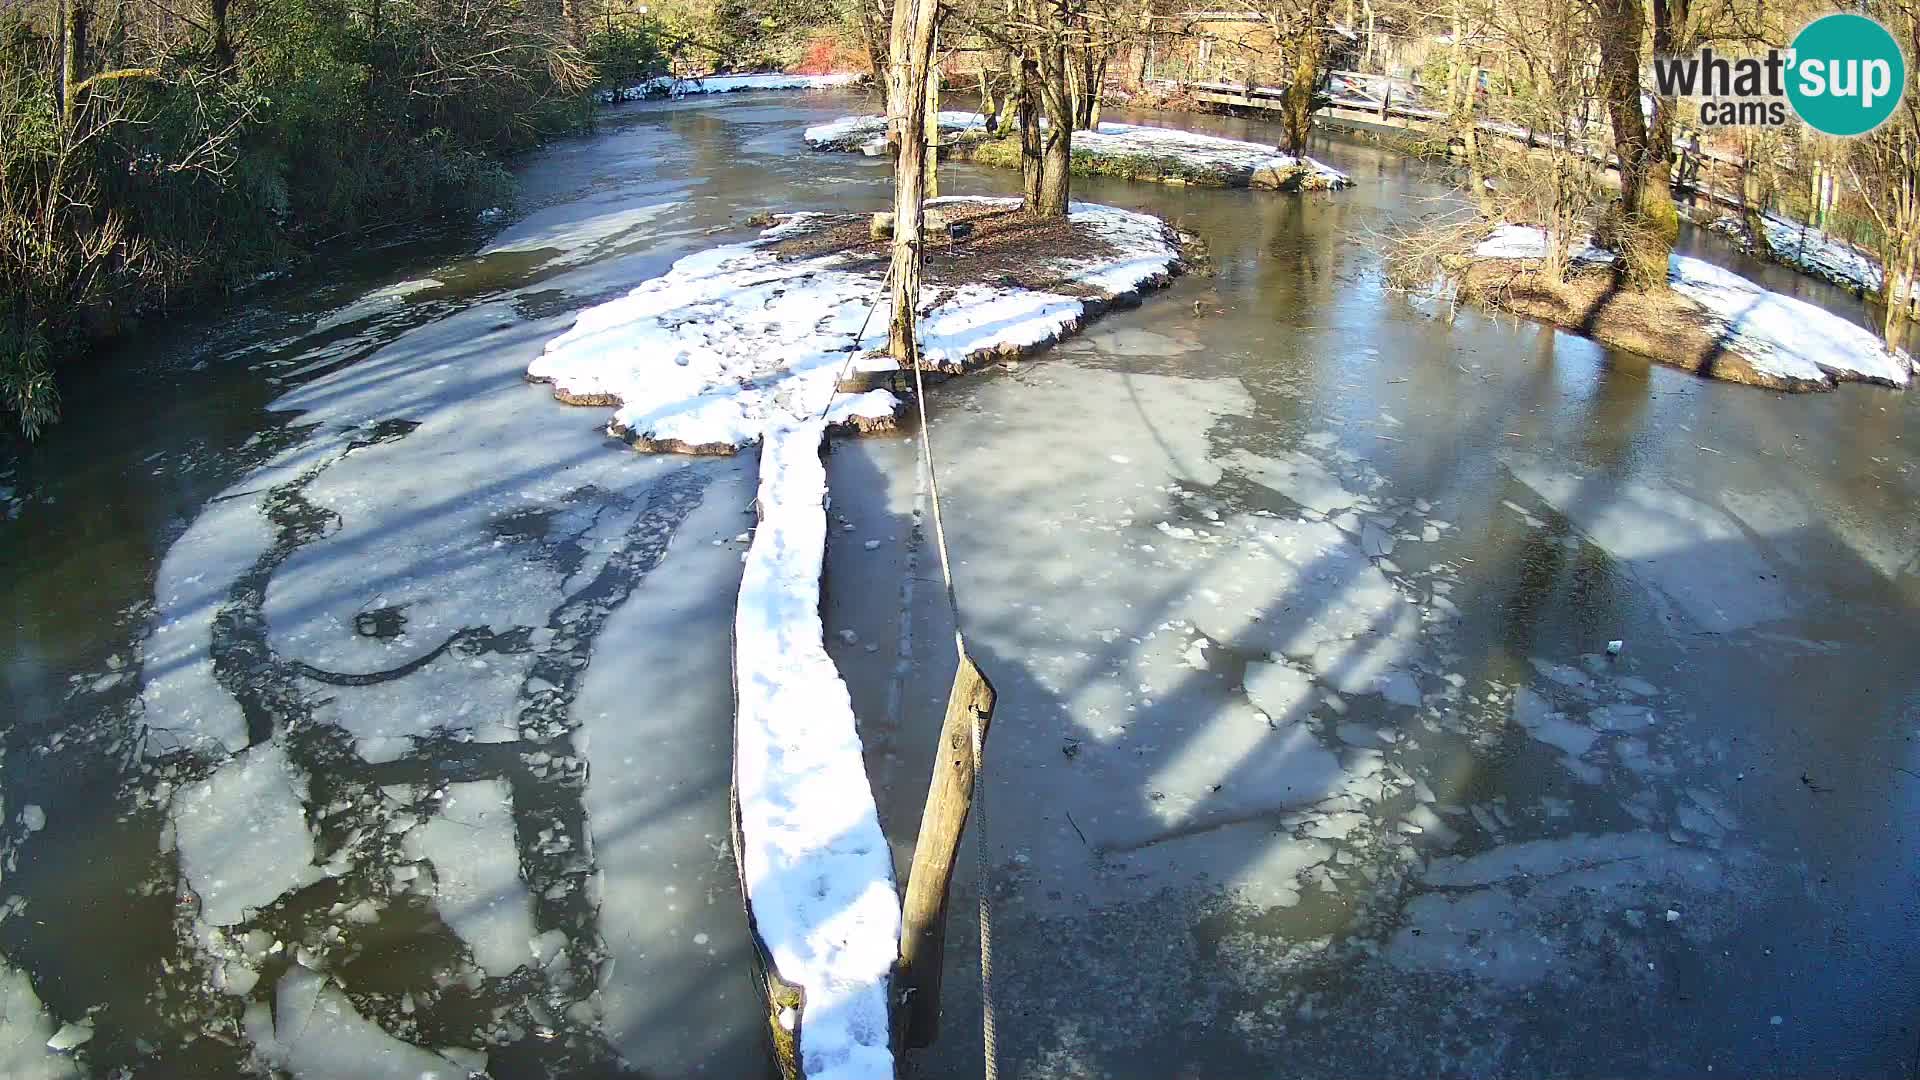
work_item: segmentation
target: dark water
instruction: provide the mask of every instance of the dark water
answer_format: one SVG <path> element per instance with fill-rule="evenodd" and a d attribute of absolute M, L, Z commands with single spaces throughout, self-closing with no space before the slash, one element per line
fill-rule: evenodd
<path fill-rule="evenodd" d="M 1377 146 L 1329 140 L 1317 152 L 1356 179 L 1350 192 L 1294 197 L 1084 181 L 1079 197 L 1157 212 L 1205 241 L 1213 265 L 1038 362 L 940 387 L 933 405 L 969 636 L 1001 688 L 990 818 L 1002 934 L 997 994 L 1007 1075 L 1907 1075 L 1920 1045 L 1915 628 L 1920 625 L 1920 426 L 1911 395 L 1858 387 L 1798 397 L 1708 383 L 1549 329 L 1386 292 L 1379 238 L 1445 203 L 1445 177 Z M 306 1003 L 284 977 L 295 963 L 329 973 L 355 1012 L 414 1045 L 484 1051 L 493 1075 L 750 1075 L 762 1067 L 725 847 L 727 623 L 753 464 L 637 459 L 515 374 L 578 308 L 619 293 L 767 209 L 870 208 L 886 198 L 882 165 L 805 151 L 798 129 L 859 107 L 853 95 L 750 96 L 619 109 L 604 130 L 525 164 L 523 218 L 505 234 L 431 236 L 334 257 L 229 309 L 155 328 L 68 385 L 67 421 L 7 468 L 4 828 L 5 1073 L 64 1075 L 38 1046 L 65 1022 L 92 1026 L 75 1065 L 84 1074 L 239 1075 L 257 1067 L 261 1011 Z M 832 458 L 835 507 L 853 526 L 830 548 L 829 626 L 882 648 L 844 650 L 889 835 L 910 844 L 946 658 L 912 445 L 896 438 L 841 445 Z M 226 991 L 174 839 L 186 787 L 212 775 L 220 753 L 155 750 L 156 701 L 212 715 L 285 677 L 250 722 L 285 731 L 318 861 L 338 851 L 347 870 L 288 890 L 241 924 L 284 940 L 247 992 Z M 486 919 L 393 882 L 416 832 L 500 791 L 512 816 L 499 845 L 472 849 Z M 203 685 L 156 661 L 180 591 L 205 578 L 225 620 L 254 619 L 259 647 Z M 237 589 L 256 551 L 223 552 L 220 510 L 298 496 L 316 517 L 283 524 L 258 598 Z M 978 1074 L 971 954 L 955 948 L 944 1041 L 912 1062 L 925 1076 Z M 1865 323 L 1857 300 L 1691 233 L 1687 249 Z M 379 686 L 328 688 L 287 671 L 390 669 L 460 628 L 454 651 Z M 950 168 L 949 193 L 1009 191 L 1010 176 Z M 1258 121 L 1169 116 L 1180 125 L 1269 140 Z M 306 1075 L 353 1075 L 364 1066 L 279 1057 Z M 531 938 L 559 959 L 486 960 Z"/>

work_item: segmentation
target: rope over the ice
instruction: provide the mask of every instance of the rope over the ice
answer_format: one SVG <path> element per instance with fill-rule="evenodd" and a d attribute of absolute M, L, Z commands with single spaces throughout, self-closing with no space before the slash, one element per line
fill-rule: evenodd
<path fill-rule="evenodd" d="M 996 1010 L 992 986 L 992 921 L 990 903 L 990 854 L 988 849 L 984 773 L 984 741 L 980 715 L 975 712 L 970 728 L 973 763 L 971 809 L 976 845 L 978 872 L 977 882 L 984 1072 L 986 1080 L 997 1080 Z M 935 463 L 931 446 L 918 333 L 910 336 L 909 346 L 920 425 L 920 448 L 928 483 L 935 544 L 940 560 L 943 580 L 953 622 L 956 651 L 960 663 L 967 662 L 959 608 L 944 529 Z"/>

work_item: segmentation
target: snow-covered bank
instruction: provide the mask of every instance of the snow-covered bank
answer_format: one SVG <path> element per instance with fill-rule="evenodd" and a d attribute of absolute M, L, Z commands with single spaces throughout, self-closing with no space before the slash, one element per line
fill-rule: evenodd
<path fill-rule="evenodd" d="M 1079 171 L 1116 172 L 1134 179 L 1216 186 L 1324 190 L 1350 186 L 1351 180 L 1343 173 L 1313 159 L 1283 154 L 1273 146 L 1170 128 L 1103 122 L 1093 131 L 1074 131 L 1071 143 Z M 813 149 L 878 153 L 885 147 L 885 117 L 854 116 L 807 128 L 803 136 Z M 994 150 L 1010 145 L 987 131 L 985 117 L 977 113 L 944 111 L 939 114 L 941 133 L 957 137 L 952 152 L 963 158 L 1000 165 Z"/>
<path fill-rule="evenodd" d="M 684 96 L 752 90 L 814 90 L 857 85 L 867 78 L 861 73 L 798 74 L 776 73 L 762 73 L 684 78 L 661 76 L 633 86 L 599 92 L 598 99 L 603 103 L 661 97 L 679 98 Z"/>
<path fill-rule="evenodd" d="M 756 928 L 781 977 L 806 989 L 805 1017 L 783 1015 L 779 1022 L 791 1032 L 798 1024 L 803 1075 L 815 1080 L 892 1077 L 887 995 L 891 968 L 897 955 L 901 914 L 893 880 L 891 852 L 881 831 L 848 692 L 824 646 L 819 593 L 826 538 L 826 475 L 820 456 L 824 425 L 810 420 L 769 429 L 764 435 L 758 499 L 759 523 L 745 563 L 734 627 L 737 713 L 735 774 L 740 832 L 739 862 Z"/>
<path fill-rule="evenodd" d="M 745 560 L 734 624 L 736 855 L 755 931 L 779 978 L 805 990 L 804 1016 L 783 1009 L 774 1021 L 796 1036 L 798 1058 L 810 1079 L 893 1076 L 887 994 L 898 945 L 900 906 L 846 686 L 824 647 L 820 587 L 826 535 L 826 480 L 819 449 L 829 428 L 889 424 L 900 402 L 888 390 L 838 391 L 842 368 L 871 373 L 894 368 L 891 360 L 865 353 L 884 344 L 889 312 L 876 259 L 850 249 L 799 257 L 782 254 L 780 243 L 827 236 L 851 223 L 864 239 L 864 218 L 795 215 L 753 241 L 691 255 L 622 298 L 583 311 L 527 370 L 567 401 L 618 405 L 611 428 L 646 448 L 720 453 L 757 439 L 762 442 L 757 529 Z M 1044 345 L 1077 328 L 1089 313 L 1166 280 L 1179 269 L 1179 239 L 1156 217 L 1080 203 L 1069 217 L 1075 252 L 1018 256 L 1075 295 L 992 280 L 948 282 L 922 320 L 923 350 L 929 363 L 950 370 Z M 994 213 L 1015 208 L 1018 200 L 936 199 L 949 210 Z"/>
<path fill-rule="evenodd" d="M 1814 305 L 1765 289 L 1747 279 L 1699 259 L 1676 254 L 1669 257 L 1668 281 L 1674 295 L 1692 308 L 1672 313 L 1680 317 L 1693 316 L 1710 339 L 1711 357 L 1684 357 L 1681 365 L 1718 374 L 1724 356 L 1742 362 L 1752 370 L 1736 380 L 1789 389 L 1829 389 L 1840 381 L 1860 381 L 1904 388 L 1913 374 L 1913 361 L 1905 352 L 1889 350 L 1876 334 Z M 1545 258 L 1546 240 L 1543 230 L 1520 224 L 1496 227 L 1473 251 L 1475 262 L 1528 261 Z M 1577 265 L 1604 265 L 1614 260 L 1612 253 L 1584 241 L 1573 251 Z"/>
<path fill-rule="evenodd" d="M 841 375 L 892 370 L 893 361 L 867 352 L 884 346 L 891 305 L 881 292 L 883 269 L 846 251 L 792 260 L 773 250 L 776 242 L 831 223 L 823 214 L 791 216 L 753 242 L 724 246 L 681 259 L 664 275 L 646 282 L 624 297 L 589 309 L 527 369 L 530 379 L 551 383 L 558 397 L 577 404 L 616 405 L 610 431 L 645 448 L 723 454 L 795 419 L 822 417 L 832 426 L 867 429 L 889 425 L 900 403 L 888 390 L 836 394 Z M 1089 297 L 975 282 L 945 292 L 925 314 L 923 350 L 928 361 L 949 369 L 1049 343 L 1079 324 L 1088 309 Z M 1179 243 L 1164 223 L 1147 215 L 1093 204 L 1076 204 L 1070 219 L 1107 244 L 1106 254 L 1034 259 L 1064 283 L 1111 299 L 1128 296 L 1178 270 Z M 1013 207 L 1018 200 L 949 199 L 935 205 Z"/>
<path fill-rule="evenodd" d="M 1770 213 L 1761 217 L 1765 250 L 1758 254 L 1840 286 L 1868 293 L 1876 293 L 1882 288 L 1883 272 L 1879 260 L 1869 253 L 1830 235 Z M 1709 228 L 1751 245 L 1743 220 L 1736 215 L 1716 219 Z"/>

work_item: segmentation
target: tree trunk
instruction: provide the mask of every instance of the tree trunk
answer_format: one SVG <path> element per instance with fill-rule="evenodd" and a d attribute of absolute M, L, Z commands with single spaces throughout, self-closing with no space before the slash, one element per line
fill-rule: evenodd
<path fill-rule="evenodd" d="M 1655 57 L 1676 55 L 1685 49 L 1690 0 L 1651 0 L 1653 17 L 1652 52 Z M 1675 119 L 1678 106 L 1677 99 L 1672 97 L 1656 97 L 1650 137 L 1659 160 L 1670 171 L 1675 155 L 1674 147 Z"/>
<path fill-rule="evenodd" d="M 1289 77 L 1283 108 L 1283 151 L 1296 157 L 1304 157 L 1311 132 L 1313 101 L 1324 63 L 1326 40 L 1323 29 L 1328 7 L 1327 0 L 1310 0 L 1302 22 L 1293 36 L 1289 50 Z"/>
<path fill-rule="evenodd" d="M 1639 288 L 1658 289 L 1666 286 L 1668 257 L 1677 237 L 1678 225 L 1667 177 L 1654 146 L 1641 105 L 1640 69 L 1644 11 L 1640 0 L 1601 0 L 1597 3 L 1599 48 L 1599 80 L 1614 135 L 1614 151 L 1618 162 L 1621 192 L 1619 202 L 1602 227 L 1602 240 L 1627 254 L 1629 282 Z"/>
<path fill-rule="evenodd" d="M 230 0 L 209 0 L 209 14 L 213 32 L 212 58 L 215 69 L 221 71 L 229 70 L 234 64 L 234 55 L 231 40 L 229 13 Z"/>
<path fill-rule="evenodd" d="M 1039 97 L 1049 125 L 1041 134 L 1041 162 L 1038 189 L 1031 197 L 1026 209 L 1031 216 L 1042 218 L 1066 217 L 1070 200 L 1071 137 L 1074 124 L 1074 112 L 1068 90 L 1068 67 L 1065 47 L 1056 42 L 1042 44 L 1039 50 Z"/>
<path fill-rule="evenodd" d="M 926 176 L 928 76 L 939 0 L 899 0 L 895 8 L 890 41 L 889 100 L 897 107 L 890 120 L 896 145 L 894 219 L 891 267 L 892 314 L 889 329 L 889 353 L 902 366 L 919 363 L 915 328 L 920 287 L 922 205 Z"/>
<path fill-rule="evenodd" d="M 56 10 L 58 42 L 58 77 L 53 88 L 55 110 L 54 114 L 64 126 L 68 118 L 72 98 L 71 89 L 74 83 L 73 60 L 74 47 L 71 20 L 71 10 L 68 0 L 58 0 Z"/>
<path fill-rule="evenodd" d="M 1017 63 L 1014 93 L 1021 146 L 1021 164 L 1023 191 L 1023 207 L 1029 214 L 1034 213 L 1039 205 L 1043 164 L 1036 85 L 1039 77 L 1035 65 L 1022 57 Z"/>
<path fill-rule="evenodd" d="M 886 10 L 870 0 L 858 0 L 860 27 L 867 52 L 873 80 L 880 89 L 883 97 L 883 109 L 890 118 L 895 112 L 891 97 L 892 77 L 889 68 L 889 47 L 888 28 L 881 19 Z"/>

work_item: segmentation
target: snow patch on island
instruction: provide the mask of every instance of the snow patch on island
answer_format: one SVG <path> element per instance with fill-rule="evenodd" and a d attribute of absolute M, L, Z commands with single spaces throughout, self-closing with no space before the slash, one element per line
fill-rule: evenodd
<path fill-rule="evenodd" d="M 821 417 L 830 425 L 866 426 L 891 420 L 900 403 L 888 390 L 837 395 L 840 373 L 893 370 L 893 360 L 869 352 L 884 346 L 891 308 L 878 270 L 856 269 L 857 257 L 842 252 L 802 259 L 780 259 L 770 244 L 818 218 L 797 214 L 752 242 L 720 247 L 681 259 L 664 275 L 644 283 L 626 296 L 588 309 L 527 368 L 530 379 L 552 383 L 558 396 L 577 403 L 618 405 L 610 427 L 616 434 L 667 449 L 707 452 L 729 451 L 795 419 Z M 958 367 L 977 357 L 1046 344 L 1079 323 L 1087 308 L 1082 297 L 996 285 L 970 284 L 944 293 L 924 316 L 923 354 L 942 367 Z M 1115 297 L 1171 274 L 1179 261 L 1178 242 L 1164 223 L 1146 214 L 1091 204 L 1074 204 L 1071 215 L 1119 251 L 1111 257 L 1057 258 L 1047 265 L 1066 281 Z M 1018 200 L 934 200 L 1009 206 Z"/>
<path fill-rule="evenodd" d="M 1719 328 L 1725 348 L 1747 359 L 1758 373 L 1787 381 L 1829 386 L 1843 378 L 1905 388 L 1914 367 L 1907 353 L 1890 351 L 1874 333 L 1814 305 L 1766 289 L 1738 275 L 1696 258 L 1675 254 L 1669 260 L 1668 283 L 1676 293 L 1696 303 Z M 1545 231 L 1534 227 L 1508 224 L 1496 228 L 1474 249 L 1476 259 L 1536 259 L 1546 257 Z M 1605 265 L 1613 260 L 1614 254 L 1583 240 L 1572 248 L 1575 261 Z"/>
<path fill-rule="evenodd" d="M 777 73 L 722 75 L 681 79 L 673 76 L 660 76 L 633 86 L 599 92 L 598 99 L 603 103 L 658 97 L 678 98 L 687 96 L 753 90 L 812 90 L 851 86 L 861 82 L 867 77 L 860 73 L 797 74 Z"/>
<path fill-rule="evenodd" d="M 1314 159 L 1291 156 L 1270 145 L 1157 126 L 1102 122 L 1093 130 L 1074 131 L 1071 146 L 1075 153 L 1104 159 L 1153 158 L 1194 170 L 1245 174 L 1252 177 L 1286 175 L 1304 166 L 1314 175 L 1307 187 L 1338 188 L 1352 185 L 1349 176 Z M 872 155 L 885 149 L 886 117 L 852 116 L 807 128 L 802 136 L 812 148 L 822 150 L 857 150 Z M 987 131 L 986 118 L 980 113 L 941 111 L 937 118 L 942 134 Z"/>
<path fill-rule="evenodd" d="M 1761 216 L 1766 251 L 1774 260 L 1835 284 L 1869 293 L 1877 293 L 1882 287 L 1883 271 L 1879 260 L 1869 253 L 1836 237 L 1808 226 L 1769 213 Z M 1718 218 L 1708 227 L 1745 243 L 1745 224 L 1738 215 Z"/>

